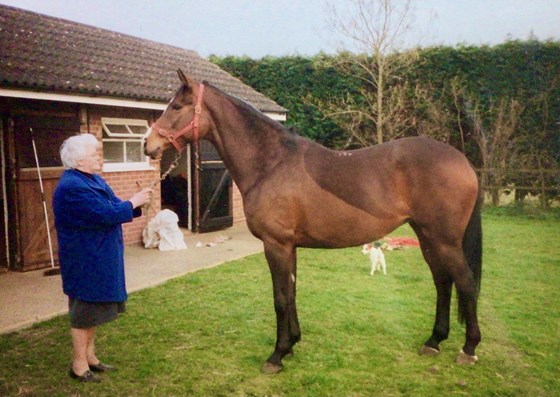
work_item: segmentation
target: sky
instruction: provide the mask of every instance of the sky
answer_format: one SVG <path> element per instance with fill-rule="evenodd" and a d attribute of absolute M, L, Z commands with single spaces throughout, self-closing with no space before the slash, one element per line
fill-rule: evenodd
<path fill-rule="evenodd" d="M 321 52 L 334 53 L 341 48 L 342 36 L 335 33 L 329 25 L 331 14 L 325 0 L 0 0 L 0 4 L 9 5 L 29 10 L 196 51 L 205 58 L 210 55 L 227 56 L 246 56 L 256 59 L 266 56 L 286 56 L 293 55 L 312 56 Z M 560 0 L 413 0 L 414 27 L 410 32 L 410 40 L 423 46 L 442 45 L 495 45 L 510 39 L 525 40 L 531 37 L 544 41 L 549 39 L 560 40 Z M 349 9 L 347 0 L 330 0 L 341 10 Z"/>

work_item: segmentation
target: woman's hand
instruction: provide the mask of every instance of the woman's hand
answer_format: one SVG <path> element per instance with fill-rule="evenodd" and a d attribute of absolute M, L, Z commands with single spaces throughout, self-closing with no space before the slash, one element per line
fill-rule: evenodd
<path fill-rule="evenodd" d="M 149 202 L 151 199 L 153 193 L 153 189 L 149 188 L 144 188 L 132 196 L 129 200 L 132 204 L 134 209 L 141 206 Z"/>

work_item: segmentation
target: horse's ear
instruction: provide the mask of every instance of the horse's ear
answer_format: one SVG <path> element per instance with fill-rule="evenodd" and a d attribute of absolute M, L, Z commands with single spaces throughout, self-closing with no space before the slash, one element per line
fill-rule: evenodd
<path fill-rule="evenodd" d="M 186 76 L 183 71 L 179 68 L 178 68 L 177 72 L 180 80 L 185 86 L 189 86 L 189 84 Z"/>

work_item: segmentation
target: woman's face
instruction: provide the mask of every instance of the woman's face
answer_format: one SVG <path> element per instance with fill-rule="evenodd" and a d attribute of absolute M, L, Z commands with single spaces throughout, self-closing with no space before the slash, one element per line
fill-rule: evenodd
<path fill-rule="evenodd" d="M 92 145 L 88 145 L 86 149 L 86 156 L 82 159 L 78 160 L 78 170 L 92 174 L 101 171 L 101 159 L 98 153 L 97 147 Z"/>

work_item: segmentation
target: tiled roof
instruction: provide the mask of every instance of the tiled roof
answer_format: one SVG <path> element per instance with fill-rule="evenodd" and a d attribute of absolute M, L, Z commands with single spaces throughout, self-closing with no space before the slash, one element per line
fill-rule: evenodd
<path fill-rule="evenodd" d="M 198 81 L 206 80 L 225 91 L 249 102 L 262 111 L 287 112 L 284 108 L 192 51 L 119 33 L 7 6 L 0 5 L 0 87 L 59 93 L 109 97 L 167 103 L 180 84 L 176 72 L 178 67 Z"/>

